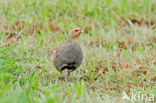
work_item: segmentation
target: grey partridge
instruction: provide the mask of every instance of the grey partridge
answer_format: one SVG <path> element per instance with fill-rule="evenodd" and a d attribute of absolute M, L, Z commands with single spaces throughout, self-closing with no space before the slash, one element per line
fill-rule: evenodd
<path fill-rule="evenodd" d="M 53 63 L 56 69 L 63 74 L 63 76 L 65 79 L 66 85 L 67 83 L 67 78 L 70 74 L 70 73 L 76 69 L 80 66 L 83 59 L 83 53 L 78 41 L 78 37 L 79 37 L 82 31 L 80 27 L 76 28 L 71 31 L 71 34 L 68 39 L 67 42 L 55 51 L 53 57 Z"/>

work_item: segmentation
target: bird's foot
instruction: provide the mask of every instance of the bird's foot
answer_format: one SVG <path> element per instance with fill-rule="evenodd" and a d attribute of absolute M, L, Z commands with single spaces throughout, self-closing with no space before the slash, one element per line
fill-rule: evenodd
<path fill-rule="evenodd" d="M 68 84 L 68 82 L 66 77 L 65 76 L 65 82 L 67 86 Z"/>
<path fill-rule="evenodd" d="M 62 72 L 66 85 L 68 85 L 67 76 L 68 78 L 69 73 L 67 69 L 64 69 Z"/>

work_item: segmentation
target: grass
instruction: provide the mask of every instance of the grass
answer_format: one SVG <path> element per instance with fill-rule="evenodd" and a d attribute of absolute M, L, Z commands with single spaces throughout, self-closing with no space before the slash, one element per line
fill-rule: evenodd
<path fill-rule="evenodd" d="M 149 99 L 151 94 L 156 96 L 156 21 L 156 4 L 155 0 L 117 0 L 119 1 L 111 0 L 73 0 L 15 0 L 0 1 L 0 76 L 0 103 L 56 103 L 60 102 L 71 103 L 85 103 L 83 102 L 99 103 L 103 102 L 110 103 L 114 102 L 121 103 L 129 103 L 133 101 L 129 100 L 122 100 L 123 91 L 130 95 L 132 90 L 134 90 L 141 94 L 147 94 Z M 60 79 L 61 74 L 55 70 L 52 61 L 52 55 L 53 51 L 66 41 L 71 29 L 76 27 L 80 26 L 86 31 L 80 36 L 79 41 L 84 53 L 84 57 L 83 62 L 79 69 L 78 69 L 72 73 L 69 79 L 69 86 L 65 85 L 64 81 Z M 133 102 L 146 102 L 151 100 L 143 101 L 137 100 Z"/>

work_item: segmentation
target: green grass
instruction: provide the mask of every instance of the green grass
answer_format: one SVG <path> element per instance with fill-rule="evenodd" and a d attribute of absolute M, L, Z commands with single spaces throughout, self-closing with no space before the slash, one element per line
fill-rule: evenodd
<path fill-rule="evenodd" d="M 63 103 L 61 102 L 70 103 L 82 103 L 87 102 L 96 103 L 100 103 L 104 102 L 109 103 L 122 103 L 129 103 L 133 101 L 122 100 L 123 91 L 130 95 L 132 89 L 138 91 L 137 93 L 152 95 L 156 96 L 156 21 L 156 4 L 155 0 L 82 0 L 84 1 L 78 0 L 1 0 L 0 3 L 0 103 Z M 84 53 L 84 58 L 81 66 L 69 76 L 69 86 L 65 85 L 64 81 L 60 79 L 61 75 L 54 67 L 52 61 L 52 52 L 66 41 L 69 35 L 71 29 L 76 28 L 75 27 L 80 26 L 84 29 L 91 28 L 80 36 L 79 41 Z M 58 31 L 54 28 L 49 27 L 49 24 L 58 27 Z M 134 101 L 142 103 L 146 101 Z"/>

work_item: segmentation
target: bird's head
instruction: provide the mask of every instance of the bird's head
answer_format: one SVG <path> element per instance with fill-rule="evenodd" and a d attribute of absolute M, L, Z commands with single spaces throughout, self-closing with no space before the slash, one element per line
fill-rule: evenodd
<path fill-rule="evenodd" d="M 77 39 L 82 32 L 83 32 L 80 27 L 76 28 L 71 31 L 71 36 L 73 39 Z"/>

